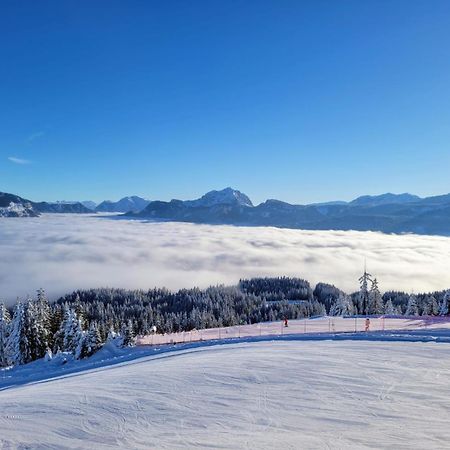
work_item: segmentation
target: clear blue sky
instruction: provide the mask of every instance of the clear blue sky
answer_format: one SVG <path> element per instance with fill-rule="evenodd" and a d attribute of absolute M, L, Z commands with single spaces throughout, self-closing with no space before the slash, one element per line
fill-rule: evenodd
<path fill-rule="evenodd" d="M 102 200 L 137 194 L 153 199 L 192 198 L 214 188 L 233 186 L 247 193 L 256 203 L 271 197 L 298 203 L 352 198 L 362 194 L 405 191 L 425 195 L 450 192 L 450 0 L 366 1 L 333 0 L 161 1 L 138 0 L 31 1 L 4 0 L 0 6 L 0 191 L 13 192 L 35 200 Z"/>

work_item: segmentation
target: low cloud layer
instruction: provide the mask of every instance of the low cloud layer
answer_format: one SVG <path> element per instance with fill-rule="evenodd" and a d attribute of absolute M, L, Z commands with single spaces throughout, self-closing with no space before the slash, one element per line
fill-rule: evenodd
<path fill-rule="evenodd" d="M 430 236 L 403 235 L 387 235 L 373 232 L 307 231 L 257 227 L 212 226 L 177 223 L 158 223 L 91 216 L 45 215 L 39 218 L 0 219 L 0 299 L 10 302 L 43 286 L 52 298 L 76 289 L 106 286 L 143 289 L 166 286 L 171 289 L 196 286 L 204 287 L 213 284 L 236 284 L 240 278 L 255 276 L 297 276 L 307 279 L 313 284 L 319 281 L 329 282 L 349 292 L 357 290 L 357 279 L 362 272 L 365 258 L 370 272 L 377 277 L 383 290 L 398 289 L 415 292 L 450 288 L 450 238 Z"/>

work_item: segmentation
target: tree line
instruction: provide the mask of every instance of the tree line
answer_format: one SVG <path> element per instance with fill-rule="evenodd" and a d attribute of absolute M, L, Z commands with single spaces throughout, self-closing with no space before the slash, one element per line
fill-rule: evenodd
<path fill-rule="evenodd" d="M 42 288 L 38 291 L 35 297 L 19 302 L 10 310 L 0 302 L 0 366 L 24 364 L 43 357 L 62 352 L 78 359 L 92 355 L 109 339 L 126 346 L 133 345 L 135 336 L 149 334 L 155 329 L 159 333 L 167 333 L 289 319 L 298 319 L 329 314 L 334 316 L 369 315 L 383 314 L 416 316 L 445 315 L 449 313 L 450 290 L 424 294 L 410 294 L 392 291 L 381 294 L 376 278 L 365 272 L 361 278 L 359 290 L 349 295 L 331 284 L 318 283 L 313 290 L 308 281 L 297 278 L 280 277 L 276 278 L 256 278 L 240 280 L 238 285 L 233 287 L 215 286 L 204 289 L 182 289 L 174 293 L 166 289 L 132 290 L 105 288 L 73 291 L 50 304 Z"/>

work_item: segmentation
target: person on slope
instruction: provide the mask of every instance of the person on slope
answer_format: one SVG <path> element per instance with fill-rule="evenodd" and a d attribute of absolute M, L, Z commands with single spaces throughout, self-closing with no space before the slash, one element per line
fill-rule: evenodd
<path fill-rule="evenodd" d="M 365 323 L 365 330 L 367 333 L 370 329 L 370 319 L 368 318 L 366 318 Z"/>
<path fill-rule="evenodd" d="M 284 320 L 284 327 L 288 327 L 288 320 L 286 317 Z"/>

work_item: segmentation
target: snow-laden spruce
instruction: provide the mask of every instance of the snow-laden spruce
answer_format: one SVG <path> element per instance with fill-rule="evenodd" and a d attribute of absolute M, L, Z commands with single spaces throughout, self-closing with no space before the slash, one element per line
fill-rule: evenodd
<path fill-rule="evenodd" d="M 7 350 L 7 346 L 9 331 L 10 318 L 10 314 L 8 310 L 3 303 L 0 303 L 0 366 L 2 367 L 8 364 Z"/>
<path fill-rule="evenodd" d="M 36 299 L 29 299 L 25 302 L 18 301 L 15 305 L 12 320 L 7 308 L 0 303 L 0 366 L 24 364 L 45 357 L 46 360 L 51 360 L 54 354 L 62 353 L 78 359 L 90 356 L 98 350 L 104 342 L 95 321 L 91 321 L 87 330 L 82 315 L 68 307 L 61 308 L 54 303 L 51 307 L 44 292 L 41 288 L 37 293 Z M 127 328 L 127 345 L 134 345 L 134 331 Z"/>

